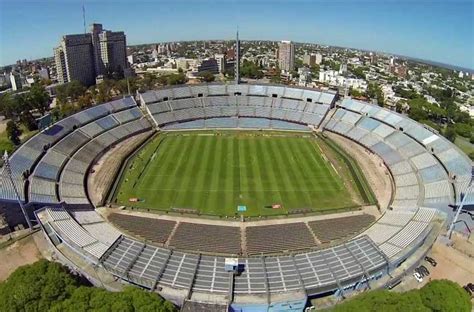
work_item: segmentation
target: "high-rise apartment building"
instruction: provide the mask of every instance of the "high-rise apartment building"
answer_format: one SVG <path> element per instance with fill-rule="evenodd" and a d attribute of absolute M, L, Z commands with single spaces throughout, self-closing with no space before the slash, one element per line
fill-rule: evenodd
<path fill-rule="evenodd" d="M 122 72 L 128 67 L 127 63 L 126 48 L 126 37 L 124 32 L 114 32 L 103 29 L 101 24 L 91 24 L 91 33 L 74 35 L 66 35 L 62 37 L 60 44 L 55 50 L 55 58 L 58 80 L 60 83 L 64 83 L 76 80 L 87 86 L 94 84 L 97 76 L 112 72 Z"/>
<path fill-rule="evenodd" d="M 87 86 L 94 84 L 95 80 L 94 56 L 92 42 L 92 38 L 90 34 L 76 34 L 74 35 L 66 35 L 62 37 L 60 44 L 55 50 L 55 54 L 56 66 L 58 74 L 58 82 L 63 83 L 69 82 L 76 80 Z"/>
<path fill-rule="evenodd" d="M 59 83 L 66 83 L 68 80 L 67 76 L 66 63 L 65 59 L 64 52 L 61 46 L 59 46 L 54 49 L 54 55 L 56 67 L 57 79 Z"/>
<path fill-rule="evenodd" d="M 286 72 L 292 71 L 294 69 L 295 61 L 295 57 L 294 44 L 290 41 L 281 41 L 279 44 L 278 53 L 278 57 L 279 65 L 280 69 Z"/>
<path fill-rule="evenodd" d="M 225 54 L 215 54 L 215 58 L 217 62 L 218 66 L 219 73 L 224 73 L 226 69 L 225 67 L 226 65 L 226 61 Z"/>
<path fill-rule="evenodd" d="M 318 66 L 319 65 L 322 63 L 323 58 L 321 54 L 320 53 L 316 53 L 315 58 L 315 62 Z"/>
<path fill-rule="evenodd" d="M 314 54 L 305 54 L 303 57 L 303 64 L 310 66 L 314 66 L 316 63 L 316 55 Z"/>
<path fill-rule="evenodd" d="M 12 71 L 10 74 L 10 79 L 11 87 L 13 91 L 17 91 L 21 89 L 22 87 L 21 77 L 20 74 L 17 73 Z"/>

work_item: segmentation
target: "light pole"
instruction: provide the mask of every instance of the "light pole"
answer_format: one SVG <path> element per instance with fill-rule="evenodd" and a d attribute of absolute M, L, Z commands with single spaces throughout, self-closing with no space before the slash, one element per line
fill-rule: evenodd
<path fill-rule="evenodd" d="M 4 168 L 6 171 L 14 191 L 17 198 L 18 204 L 19 204 L 26 221 L 30 230 L 30 232 L 33 228 L 30 220 L 28 216 L 22 201 L 20 197 L 16 186 L 13 179 L 12 171 L 10 165 L 7 151 L 5 151 L 3 157 L 4 164 Z"/>
<path fill-rule="evenodd" d="M 473 177 L 471 177 L 471 180 L 464 193 L 464 197 L 462 198 L 461 203 L 458 208 L 451 224 L 448 231 L 447 236 L 450 239 L 456 223 L 461 211 L 462 211 L 466 199 L 472 190 L 473 186 Z"/>

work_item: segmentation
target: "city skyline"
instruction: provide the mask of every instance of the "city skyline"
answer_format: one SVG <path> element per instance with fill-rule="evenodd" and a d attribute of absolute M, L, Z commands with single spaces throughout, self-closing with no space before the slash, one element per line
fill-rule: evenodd
<path fill-rule="evenodd" d="M 127 34 L 129 45 L 171 41 L 227 39 L 232 41 L 237 23 L 243 40 L 288 40 L 377 51 L 474 69 L 473 24 L 473 1 L 455 1 L 448 3 L 433 1 L 401 2 L 385 1 L 381 3 L 366 1 L 355 3 L 351 1 L 339 1 L 332 3 L 321 1 L 310 3 L 306 1 L 272 3 L 271 10 L 267 10 L 269 1 L 261 1 L 257 3 L 226 1 L 217 6 L 215 1 L 179 1 L 175 3 L 162 2 L 158 3 L 141 2 L 133 7 L 124 2 L 114 3 L 113 7 L 107 2 L 85 2 L 87 26 L 96 21 L 108 25 L 110 29 L 124 30 Z M 18 59 L 33 59 L 53 56 L 53 50 L 62 34 L 83 32 L 82 2 L 73 1 L 63 4 L 56 2 L 23 2 L 2 1 L 0 5 L 2 29 L 15 29 L 15 32 L 1 32 L 0 66 L 12 64 Z M 288 23 L 281 23 L 280 15 L 287 18 Z M 31 22 L 25 23 L 25 18 Z"/>

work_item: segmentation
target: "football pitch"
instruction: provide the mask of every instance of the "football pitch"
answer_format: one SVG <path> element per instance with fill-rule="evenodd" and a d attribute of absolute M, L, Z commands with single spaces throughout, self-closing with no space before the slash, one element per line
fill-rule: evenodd
<path fill-rule="evenodd" d="M 308 134 L 252 132 L 234 132 L 205 132 L 163 133 L 156 136 L 133 157 L 127 164 L 114 195 L 116 205 L 169 211 L 198 213 L 205 215 L 226 216 L 233 217 L 241 214 L 248 216 L 282 215 L 289 213 L 330 211 L 340 209 L 350 209 L 357 206 L 349 190 L 351 178 L 343 179 L 344 171 L 335 171 L 339 164 L 332 164 L 323 154 L 320 140 Z"/>

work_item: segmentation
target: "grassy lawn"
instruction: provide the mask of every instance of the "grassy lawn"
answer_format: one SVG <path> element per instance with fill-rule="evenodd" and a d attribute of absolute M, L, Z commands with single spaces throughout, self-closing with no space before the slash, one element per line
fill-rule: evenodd
<path fill-rule="evenodd" d="M 5 150 L 9 152 L 9 153 L 14 149 L 14 145 L 11 142 L 7 136 L 7 132 L 5 131 L 1 131 L 0 134 L 0 152 L 3 156 L 3 153 Z"/>
<path fill-rule="evenodd" d="M 295 209 L 309 209 L 313 211 L 348 208 L 357 206 L 347 188 L 341 176 L 322 153 L 317 144 L 318 140 L 308 135 L 282 135 L 259 132 L 223 132 L 217 133 L 168 133 L 159 135 L 139 152 L 128 164 L 115 195 L 116 204 L 121 205 L 170 211 L 174 208 L 193 209 L 207 215 L 232 216 L 236 214 L 238 205 L 247 206 L 246 216 L 270 215 L 279 215 Z M 282 204 L 282 209 L 272 209 L 271 204 Z M 141 202 L 130 202 L 129 198 L 139 198 Z"/>
<path fill-rule="evenodd" d="M 0 131 L 0 152 L 2 155 L 5 150 L 9 153 L 13 151 L 15 147 L 8 137 L 7 134 L 6 130 L 2 130 L 4 131 Z M 23 125 L 19 125 L 22 131 L 22 135 L 20 137 L 22 143 L 26 142 L 26 141 L 38 132 L 37 130 L 31 131 L 30 131 L 25 127 Z"/>
<path fill-rule="evenodd" d="M 469 154 L 474 152 L 474 145 L 469 142 L 469 139 L 461 136 L 457 136 L 455 142 L 455 143 L 465 154 L 469 156 Z"/>

